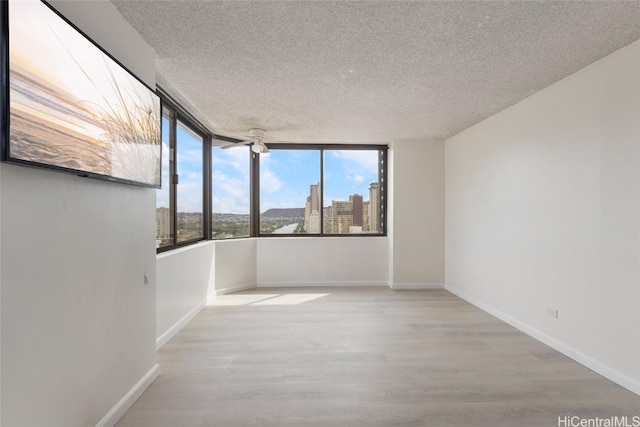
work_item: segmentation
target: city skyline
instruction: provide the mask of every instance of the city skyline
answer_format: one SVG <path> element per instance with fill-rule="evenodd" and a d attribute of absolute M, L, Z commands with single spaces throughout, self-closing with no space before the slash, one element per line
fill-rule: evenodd
<path fill-rule="evenodd" d="M 264 212 L 260 214 L 260 232 L 265 234 L 278 233 L 311 234 L 345 234 L 378 233 L 380 221 L 379 215 L 380 209 L 380 182 L 370 182 L 368 190 L 368 200 L 363 195 L 355 193 L 348 196 L 348 200 L 332 200 L 329 205 L 321 207 L 320 200 L 322 192 L 320 182 L 309 185 L 309 195 L 306 199 L 304 208 L 284 208 L 304 211 L 303 215 L 277 217 L 261 217 Z M 238 235 L 248 235 L 249 229 L 250 213 L 241 214 L 212 212 L 213 226 L 212 235 L 221 238 L 234 237 Z M 188 240 L 202 236 L 202 213 L 182 212 L 177 212 L 178 240 Z M 159 246 L 171 240 L 171 213 L 167 207 L 156 207 L 157 238 Z"/>
<path fill-rule="evenodd" d="M 271 233 L 288 224 L 297 224 L 296 228 L 283 232 L 316 234 L 321 232 L 321 222 L 323 233 L 337 234 L 378 232 L 379 190 L 372 191 L 372 185 L 377 189 L 379 185 L 378 168 L 378 150 L 324 150 L 324 189 L 320 184 L 320 150 L 310 149 L 280 150 L 275 148 L 268 154 L 262 154 L 260 158 L 260 227 L 262 233 Z M 250 221 L 250 150 L 248 146 L 240 146 L 229 149 L 212 148 L 212 204 L 213 224 L 212 235 L 218 239 L 248 234 Z M 178 240 L 187 240 L 200 237 L 203 222 L 201 140 L 182 126 L 177 125 L 178 146 L 177 163 L 179 178 L 177 193 L 177 210 Z M 158 244 L 170 241 L 171 220 L 169 208 L 169 192 L 164 188 L 157 191 L 156 208 Z M 301 209 L 305 215 L 282 218 L 278 221 L 261 215 L 271 209 Z M 169 158 L 168 146 L 163 137 L 163 159 Z M 168 183 L 168 168 L 163 164 L 163 183 Z"/>
<path fill-rule="evenodd" d="M 349 234 L 379 232 L 379 209 L 380 195 L 378 182 L 369 183 L 368 200 L 361 194 L 356 193 L 349 195 L 348 200 L 331 200 L 331 204 L 321 207 L 320 199 L 322 192 L 321 183 L 309 184 L 309 193 L 305 205 L 305 216 L 302 231 L 310 234 L 323 232 L 329 234 Z M 320 220 L 322 214 L 323 222 L 323 227 Z"/>

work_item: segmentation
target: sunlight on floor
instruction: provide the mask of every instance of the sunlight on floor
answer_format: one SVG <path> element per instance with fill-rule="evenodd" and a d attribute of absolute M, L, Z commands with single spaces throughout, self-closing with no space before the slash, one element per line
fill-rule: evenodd
<path fill-rule="evenodd" d="M 285 294 L 283 295 L 274 296 L 273 298 L 253 303 L 252 305 L 295 305 L 304 303 L 324 297 L 330 294 Z"/>
<path fill-rule="evenodd" d="M 318 299 L 330 295 L 326 293 L 320 294 L 310 294 L 307 293 L 303 294 L 233 294 L 217 296 L 211 300 L 208 306 L 230 306 L 253 305 L 295 305 L 304 303 Z"/>

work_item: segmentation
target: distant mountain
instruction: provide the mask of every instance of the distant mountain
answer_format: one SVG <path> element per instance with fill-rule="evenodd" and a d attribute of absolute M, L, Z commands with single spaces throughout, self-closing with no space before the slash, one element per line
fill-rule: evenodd
<path fill-rule="evenodd" d="M 268 210 L 261 214 L 261 217 L 268 218 L 297 218 L 304 217 L 305 212 L 305 208 L 273 208 Z"/>

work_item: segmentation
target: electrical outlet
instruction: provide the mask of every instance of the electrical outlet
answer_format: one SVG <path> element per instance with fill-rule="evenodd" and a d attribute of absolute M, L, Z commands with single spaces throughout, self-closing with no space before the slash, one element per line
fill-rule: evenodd
<path fill-rule="evenodd" d="M 558 319 L 558 310 L 554 308 L 548 306 L 546 312 L 547 316 L 551 317 L 555 319 Z"/>

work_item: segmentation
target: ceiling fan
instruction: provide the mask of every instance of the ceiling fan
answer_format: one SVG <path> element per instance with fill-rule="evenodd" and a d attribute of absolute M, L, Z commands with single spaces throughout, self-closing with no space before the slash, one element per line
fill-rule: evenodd
<path fill-rule="evenodd" d="M 226 149 L 243 145 L 249 145 L 254 153 L 263 153 L 261 154 L 269 153 L 269 149 L 264 142 L 266 130 L 258 128 L 249 129 L 247 135 L 248 139 L 246 140 L 221 146 L 222 149 Z"/>

